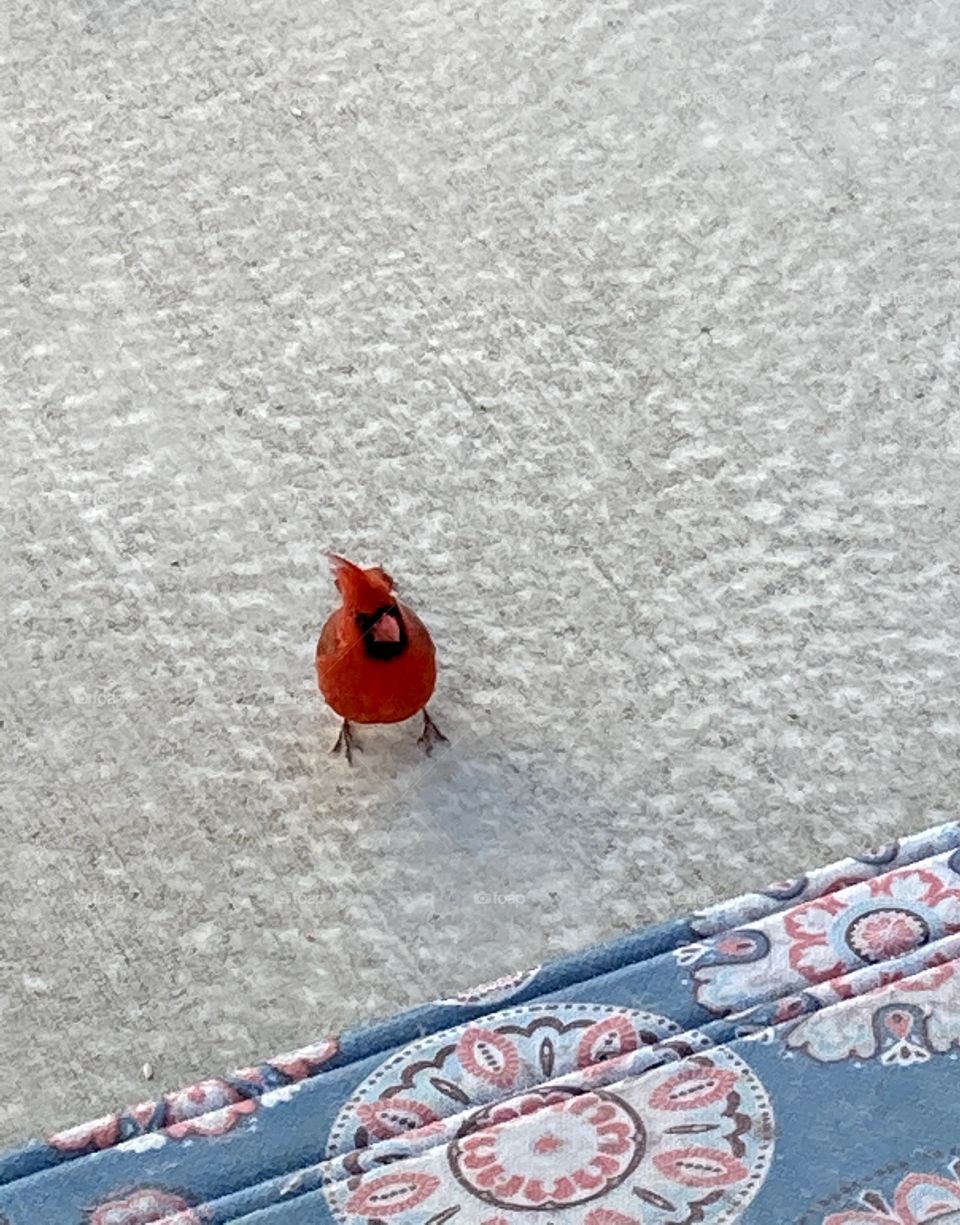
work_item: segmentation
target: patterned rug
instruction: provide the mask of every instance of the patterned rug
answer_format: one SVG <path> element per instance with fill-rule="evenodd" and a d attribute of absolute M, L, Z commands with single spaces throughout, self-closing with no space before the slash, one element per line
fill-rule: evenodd
<path fill-rule="evenodd" d="M 720 905 L 466 992 L 63 1132 L 0 1157 L 0 1220 L 6 1225 L 332 1225 L 724 1225 L 958 1225 L 960 1211 L 960 825 L 948 824 Z"/>

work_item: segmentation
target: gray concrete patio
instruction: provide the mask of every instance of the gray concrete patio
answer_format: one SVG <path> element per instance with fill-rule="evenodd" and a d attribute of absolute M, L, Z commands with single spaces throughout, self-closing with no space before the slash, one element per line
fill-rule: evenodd
<path fill-rule="evenodd" d="M 21 5 L 0 0 L 3 290 L 0 299 L 3 420 L 4 763 L 0 908 L 0 1141 L 9 1144 L 746 888 L 957 814 L 960 549 L 957 242 L 959 9 L 956 5 L 613 3 L 431 0 L 398 6 L 241 2 Z M 325 549 L 386 565 L 436 635 L 443 670 L 433 712 L 453 744 L 425 762 L 409 726 L 370 732 L 357 769 L 330 755 L 337 722 L 315 694 L 312 649 L 333 597 Z"/>

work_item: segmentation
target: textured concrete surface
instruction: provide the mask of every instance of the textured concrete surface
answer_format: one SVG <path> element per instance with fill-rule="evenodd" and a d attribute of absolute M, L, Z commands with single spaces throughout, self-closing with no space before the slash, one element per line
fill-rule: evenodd
<path fill-rule="evenodd" d="M 3 37 L 2 234 L 4 742 L 0 923 L 0 1140 L 13 1141 L 293 1045 L 955 814 L 960 773 L 957 242 L 959 8 L 953 3 L 601 3 L 442 0 L 393 6 L 271 2 L 0 3 Z M 369 733 L 358 769 L 329 754 L 336 723 L 313 693 L 312 645 L 333 597 L 322 550 L 387 564 L 435 632 L 444 666 L 433 712 L 454 743 L 425 764 L 410 726 Z"/>

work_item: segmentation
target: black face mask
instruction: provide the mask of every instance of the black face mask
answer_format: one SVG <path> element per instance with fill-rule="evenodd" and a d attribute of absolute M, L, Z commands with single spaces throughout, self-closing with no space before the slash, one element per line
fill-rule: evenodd
<path fill-rule="evenodd" d="M 355 614 L 355 621 L 362 635 L 365 653 L 372 659 L 386 661 L 396 658 L 406 650 L 408 645 L 408 633 L 398 606 L 394 604 L 382 606 L 371 614 L 359 613 Z M 377 627 L 384 620 L 392 621 L 395 625 L 397 637 L 378 637 Z"/>

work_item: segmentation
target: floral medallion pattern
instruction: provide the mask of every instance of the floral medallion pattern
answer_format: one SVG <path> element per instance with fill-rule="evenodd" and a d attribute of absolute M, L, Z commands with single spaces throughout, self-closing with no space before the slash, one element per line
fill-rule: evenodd
<path fill-rule="evenodd" d="M 877 1059 L 881 1065 L 905 1068 L 960 1045 L 960 962 L 950 961 L 803 1018 L 785 1035 L 785 1048 L 801 1051 L 819 1062 Z"/>
<path fill-rule="evenodd" d="M 151 1225 L 160 1221 L 167 1225 L 200 1225 L 201 1217 L 191 1209 L 189 1202 L 181 1196 L 155 1187 L 142 1187 L 118 1198 L 113 1198 L 91 1210 L 87 1215 L 85 1225 Z"/>
<path fill-rule="evenodd" d="M 708 937 L 752 923 L 783 908 L 784 904 L 794 904 L 833 893 L 890 871 L 894 868 L 914 863 L 956 847 L 960 832 L 957 823 L 948 823 L 902 840 L 895 840 L 861 852 L 849 858 L 793 878 L 775 882 L 756 892 L 742 895 L 695 913 L 691 918 L 691 927 L 698 936 Z"/>
<path fill-rule="evenodd" d="M 644 1149 L 644 1125 L 626 1103 L 612 1094 L 545 1088 L 532 1091 L 504 1105 L 493 1106 L 476 1114 L 448 1151 L 450 1164 L 456 1179 L 473 1194 L 497 1208 L 561 1208 L 601 1198 L 621 1184 L 641 1159 Z M 536 1136 L 519 1163 L 510 1142 L 512 1133 L 502 1125 L 542 1110 L 549 1111 L 549 1126 Z M 558 1152 L 576 1153 L 575 1168 L 557 1163 Z"/>
<path fill-rule="evenodd" d="M 548 967 L 513 974 L 370 1027 L 219 1076 L 65 1131 L 0 1158 L 0 1225 L 35 1225 L 54 1216 L 65 1225 L 193 1225 L 268 1216 L 279 1225 L 313 1219 L 347 1225 L 755 1225 L 960 1225 L 960 826 L 952 823 L 705 911 L 702 922 L 682 918 Z"/>
<path fill-rule="evenodd" d="M 906 867 L 798 905 L 759 923 L 756 927 L 733 930 L 676 951 L 678 964 L 690 967 L 696 1000 L 709 1010 L 720 1015 L 810 984 L 819 984 L 864 966 L 896 960 L 960 930 L 960 881 L 956 855 L 942 856 L 918 867 Z"/>
<path fill-rule="evenodd" d="M 679 1034 L 680 1026 L 674 1021 L 649 1013 L 595 1004 L 561 1003 L 551 1005 L 533 1004 L 495 1013 L 480 1022 L 468 1023 L 412 1043 L 392 1056 L 359 1086 L 342 1109 L 331 1130 L 328 1145 L 329 1155 L 343 1154 L 438 1124 L 441 1119 L 502 1100 L 519 1091 L 619 1058 Z"/>
<path fill-rule="evenodd" d="M 951 1164 L 951 1178 L 928 1172 L 912 1172 L 902 1179 L 889 1197 L 875 1189 L 866 1189 L 859 1194 L 860 1206 L 831 1214 L 823 1219 L 823 1225 L 960 1225 L 960 1161 Z"/>
<path fill-rule="evenodd" d="M 418 1158 L 331 1185 L 324 1194 L 341 1225 L 355 1225 L 385 1219 L 411 1225 L 455 1219 L 463 1225 L 531 1225 L 531 1212 L 547 1223 L 560 1211 L 567 1225 L 621 1225 L 625 1222 L 665 1225 L 669 1222 L 710 1225 L 733 1221 L 761 1187 L 773 1154 L 774 1124 L 768 1095 L 751 1069 L 729 1050 L 719 1049 L 601 1090 L 543 1085 L 468 1114 L 453 1139 Z"/>

